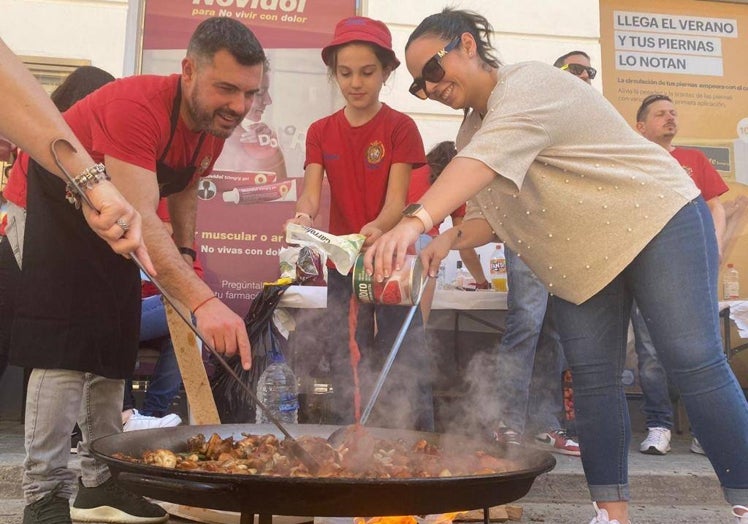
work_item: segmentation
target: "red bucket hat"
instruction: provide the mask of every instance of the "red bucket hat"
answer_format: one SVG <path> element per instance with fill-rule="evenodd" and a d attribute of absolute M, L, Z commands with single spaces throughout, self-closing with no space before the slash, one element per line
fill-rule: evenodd
<path fill-rule="evenodd" d="M 371 43 L 376 45 L 391 54 L 394 64 L 393 70 L 401 64 L 392 49 L 392 39 L 390 31 L 385 24 L 380 21 L 365 17 L 355 16 L 344 19 L 337 23 L 332 41 L 322 49 L 321 55 L 324 63 L 329 66 L 332 51 L 338 46 L 356 41 Z"/>

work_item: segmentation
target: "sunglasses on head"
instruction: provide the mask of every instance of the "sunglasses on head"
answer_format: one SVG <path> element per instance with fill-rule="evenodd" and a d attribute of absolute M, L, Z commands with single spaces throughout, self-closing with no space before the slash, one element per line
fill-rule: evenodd
<path fill-rule="evenodd" d="M 586 71 L 590 79 L 594 79 L 597 73 L 597 70 L 591 67 L 578 64 L 570 63 L 572 64 L 566 64 L 559 69 L 563 70 L 567 70 L 571 73 L 576 76 L 580 76 Z"/>
<path fill-rule="evenodd" d="M 426 90 L 425 82 L 439 83 L 445 75 L 445 71 L 442 67 L 440 63 L 444 56 L 457 47 L 461 40 L 461 36 L 458 36 L 447 45 L 429 59 L 422 68 L 421 77 L 414 79 L 408 91 L 413 95 L 423 100 L 427 99 L 429 95 Z"/>
<path fill-rule="evenodd" d="M 663 94 L 653 94 L 644 98 L 637 112 L 636 118 L 638 123 L 644 120 L 646 109 L 652 104 L 659 101 L 667 101 L 672 103 L 672 99 L 668 96 Z"/>

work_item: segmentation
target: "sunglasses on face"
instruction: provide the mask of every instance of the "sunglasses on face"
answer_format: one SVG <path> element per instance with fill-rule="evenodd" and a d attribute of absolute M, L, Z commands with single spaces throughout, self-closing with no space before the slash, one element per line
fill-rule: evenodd
<path fill-rule="evenodd" d="M 586 71 L 590 79 L 594 79 L 597 73 L 596 69 L 591 67 L 573 63 L 571 64 L 566 64 L 559 69 L 563 70 L 567 70 L 571 73 L 576 76 L 580 76 Z"/>
<path fill-rule="evenodd" d="M 424 65 L 422 69 L 421 77 L 414 79 L 408 91 L 413 95 L 423 100 L 427 99 L 429 95 L 426 90 L 425 82 L 439 83 L 445 75 L 445 71 L 442 67 L 440 63 L 444 56 L 457 47 L 461 40 L 461 36 L 458 36 L 447 45 L 429 59 Z"/>

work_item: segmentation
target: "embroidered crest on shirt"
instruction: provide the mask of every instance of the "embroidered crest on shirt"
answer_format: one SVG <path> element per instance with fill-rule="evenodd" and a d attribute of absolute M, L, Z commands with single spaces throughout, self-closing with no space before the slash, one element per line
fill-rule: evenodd
<path fill-rule="evenodd" d="M 211 162 L 212 158 L 209 154 L 203 158 L 198 168 L 196 173 L 197 175 L 201 175 L 206 171 L 209 166 Z"/>
<path fill-rule="evenodd" d="M 366 154 L 367 162 L 371 164 L 377 164 L 381 162 L 384 157 L 385 153 L 385 148 L 381 141 L 374 141 L 368 146 Z"/>

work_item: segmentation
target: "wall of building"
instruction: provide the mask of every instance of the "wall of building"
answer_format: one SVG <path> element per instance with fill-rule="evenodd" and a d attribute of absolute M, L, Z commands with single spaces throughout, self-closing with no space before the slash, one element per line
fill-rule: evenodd
<path fill-rule="evenodd" d="M 125 71 L 124 61 L 128 10 L 128 0 L 0 0 L 0 36 L 15 53 L 20 55 L 89 60 L 92 65 L 102 68 L 117 77 L 122 76 Z"/>

